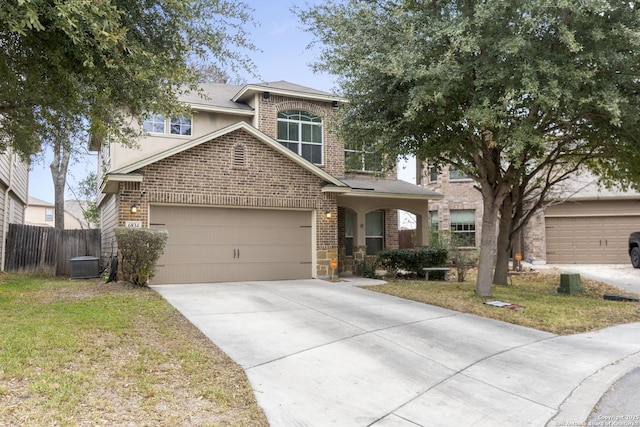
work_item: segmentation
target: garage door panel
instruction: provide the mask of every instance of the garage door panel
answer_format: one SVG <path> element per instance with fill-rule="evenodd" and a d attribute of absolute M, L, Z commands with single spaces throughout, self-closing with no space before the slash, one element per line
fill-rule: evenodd
<path fill-rule="evenodd" d="M 291 279 L 312 277 L 312 240 L 311 211 L 299 211 L 164 206 L 163 206 L 151 206 L 151 223 L 154 228 L 161 228 L 169 230 L 169 238 L 165 252 L 159 261 L 154 283 L 183 283 L 229 281 Z"/>
<path fill-rule="evenodd" d="M 627 248 L 629 234 L 636 229 L 640 229 L 640 217 L 634 216 L 627 216 L 593 217 L 586 216 L 582 217 L 546 217 L 546 226 L 547 263 L 589 263 L 594 264 L 629 263 Z"/>

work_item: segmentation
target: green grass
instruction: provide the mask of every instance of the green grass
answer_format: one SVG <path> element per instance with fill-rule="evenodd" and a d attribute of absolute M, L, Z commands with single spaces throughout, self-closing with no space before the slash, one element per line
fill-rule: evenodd
<path fill-rule="evenodd" d="M 267 425 L 264 415 L 257 405 L 251 388 L 243 371 L 155 292 L 147 288 L 135 288 L 120 284 L 103 284 L 98 281 L 54 279 L 34 276 L 0 274 L 0 416 L 0 425 L 61 425 L 118 424 L 149 425 L 157 423 L 168 425 Z"/>
<path fill-rule="evenodd" d="M 513 278 L 512 284 L 505 286 L 494 286 L 492 298 L 483 298 L 475 295 L 475 279 L 461 283 L 457 282 L 406 280 L 394 280 L 385 285 L 367 287 L 368 289 L 455 310 L 563 335 L 584 332 L 625 323 L 640 322 L 640 303 L 610 301 L 602 299 L 604 294 L 620 294 L 625 292 L 607 285 L 584 278 L 580 279 L 586 292 L 572 295 L 558 294 L 559 273 L 546 273 L 526 274 Z M 526 307 L 522 310 L 514 310 L 490 306 L 483 303 L 490 300 L 498 300 Z"/>

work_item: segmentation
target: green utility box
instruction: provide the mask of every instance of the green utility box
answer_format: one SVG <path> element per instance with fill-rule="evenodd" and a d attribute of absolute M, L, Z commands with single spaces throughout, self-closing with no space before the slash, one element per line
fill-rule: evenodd
<path fill-rule="evenodd" d="M 557 290 L 558 293 L 568 294 L 572 294 L 579 293 L 585 291 L 581 284 L 580 274 L 560 274 L 560 286 Z"/>

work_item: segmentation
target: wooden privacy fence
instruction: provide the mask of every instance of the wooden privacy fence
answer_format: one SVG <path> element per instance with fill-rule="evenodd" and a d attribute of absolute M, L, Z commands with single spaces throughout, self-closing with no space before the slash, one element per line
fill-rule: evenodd
<path fill-rule="evenodd" d="M 414 240 L 414 236 L 415 230 L 410 229 L 408 230 L 399 230 L 399 248 L 404 249 L 410 248 L 414 248 L 415 247 Z"/>
<path fill-rule="evenodd" d="M 101 247 L 101 234 L 99 229 L 79 230 L 60 230 L 52 228 L 17 224 L 9 224 L 6 246 L 5 271 L 33 273 L 41 273 L 53 275 L 70 275 L 70 260 L 75 257 L 82 256 L 91 256 L 100 257 Z"/>

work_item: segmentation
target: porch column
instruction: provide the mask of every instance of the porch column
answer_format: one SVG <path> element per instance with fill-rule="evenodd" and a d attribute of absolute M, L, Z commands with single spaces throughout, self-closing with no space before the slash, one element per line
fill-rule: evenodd
<path fill-rule="evenodd" d="M 430 228 L 429 217 L 429 207 L 427 202 L 418 209 L 412 212 L 416 217 L 416 228 L 415 243 L 416 247 L 423 247 L 429 245 L 429 232 Z"/>
<path fill-rule="evenodd" d="M 423 215 L 419 214 L 415 214 L 416 216 L 416 222 L 415 245 L 417 247 L 423 247 L 429 245 L 429 227 L 428 218 Z"/>
<path fill-rule="evenodd" d="M 362 247 L 366 248 L 366 213 L 359 210 L 356 213 L 356 222 L 355 226 L 356 230 L 355 234 L 354 251 L 354 260 L 355 258 L 355 246 Z"/>

